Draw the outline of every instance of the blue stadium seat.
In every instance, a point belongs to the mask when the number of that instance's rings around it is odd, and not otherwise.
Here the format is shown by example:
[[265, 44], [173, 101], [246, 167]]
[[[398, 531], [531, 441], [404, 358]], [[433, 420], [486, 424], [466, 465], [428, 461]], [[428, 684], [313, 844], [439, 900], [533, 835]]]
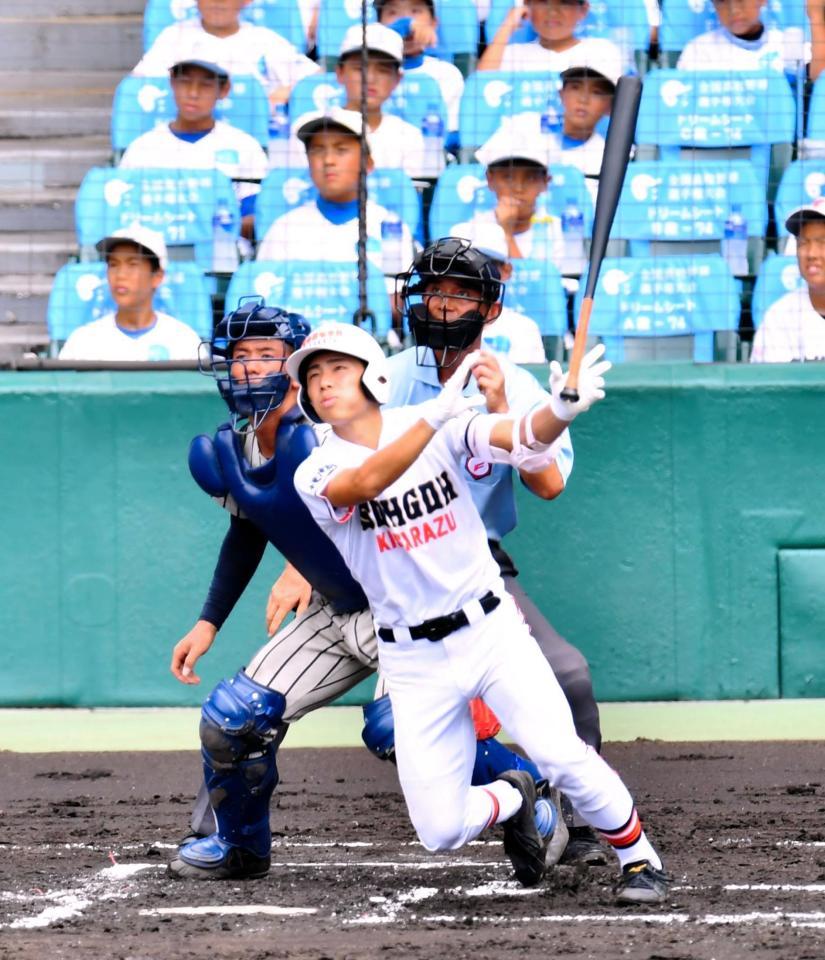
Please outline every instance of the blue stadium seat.
[[[56, 275], [47, 306], [47, 326], [50, 340], [55, 346], [65, 341], [73, 330], [116, 309], [106, 281], [106, 263], [99, 261], [86, 263], [72, 263], [64, 265]], [[156, 292], [153, 303], [156, 310], [169, 314], [188, 324], [205, 340], [212, 333], [212, 307], [206, 280], [198, 267], [193, 263], [175, 262], [170, 264], [162, 284]]]
[[[605, 343], [607, 357], [615, 362], [642, 359], [691, 359], [697, 362], [712, 362], [715, 354], [715, 335], [720, 334], [728, 352], [726, 359], [735, 359], [734, 348], [740, 313], [739, 285], [720, 256], [699, 255], [662, 258], [605, 258], [600, 273], [588, 332]], [[583, 276], [577, 300], [577, 314], [585, 284]]]
[[203, 270], [212, 270], [213, 217], [218, 209], [224, 209], [231, 220], [230, 230], [236, 239], [240, 230], [240, 209], [231, 180], [219, 171], [153, 169], [125, 170], [106, 168], [91, 168], [84, 177], [75, 200], [75, 218], [78, 241], [83, 258], [94, 259], [91, 252], [98, 240], [118, 229], [137, 221], [163, 234], [172, 257], [195, 260]]
[[[316, 44], [318, 58], [336, 60], [345, 34], [350, 27], [361, 23], [361, 0], [319, 0]], [[368, 22], [375, 22], [375, 13], [372, 3], [367, 3]]]
[[[288, 308], [303, 314], [313, 327], [326, 320], [350, 322], [359, 304], [357, 271], [352, 263], [293, 261], [280, 263], [273, 261], [248, 261], [240, 265], [231, 278], [225, 297], [226, 310], [232, 310], [241, 297], [256, 295], [264, 297], [269, 304]], [[376, 336], [385, 336], [390, 327], [391, 319], [389, 298], [382, 273], [371, 266], [368, 270], [367, 294], [369, 306], [376, 316]]]
[[[177, 115], [169, 77], [148, 78], [128, 76], [120, 81], [116, 89], [112, 108], [111, 133], [113, 150], [120, 155], [134, 139], [158, 125], [169, 122]], [[216, 106], [216, 116], [250, 134], [265, 148], [269, 143], [268, 120], [269, 108], [267, 95], [257, 78], [250, 76], [238, 76], [233, 79], [229, 96], [219, 101]]]
[[[261, 239], [275, 220], [295, 207], [317, 197], [317, 191], [306, 170], [275, 169], [271, 171], [262, 183], [261, 191], [256, 200], [256, 234]], [[368, 175], [368, 194], [371, 199], [395, 213], [409, 228], [414, 237], [421, 240], [421, 199], [409, 177], [400, 169], [377, 169]]]
[[513, 275], [505, 285], [504, 304], [536, 321], [543, 336], [562, 337], [568, 329], [567, 316], [567, 300], [560, 273], [556, 266], [551, 262], [522, 259], [512, 261]]
[[689, 155], [701, 162], [714, 159], [747, 159], [753, 163], [770, 202], [778, 177], [775, 172], [788, 164], [795, 135], [796, 107], [791, 90], [783, 75], [776, 73], [713, 71], [697, 73], [672, 69], [651, 71], [645, 78], [635, 140], [639, 146], [639, 159], [675, 159]]
[[558, 93], [561, 85], [558, 75], [546, 72], [532, 72], [514, 73], [498, 71], [475, 72], [467, 78], [460, 105], [459, 122], [459, 139], [463, 150], [470, 151], [482, 145], [496, 131], [504, 117], [523, 112], [542, 112], [548, 104], [561, 116], [562, 108]]
[[[446, 124], [447, 112], [439, 84], [433, 77], [421, 73], [403, 77], [385, 105], [387, 113], [396, 115], [419, 128], [431, 105], [435, 104], [442, 119]], [[342, 106], [344, 102], [344, 88], [338, 83], [334, 73], [328, 72], [302, 78], [293, 88], [289, 102], [289, 117], [293, 124], [306, 113], [327, 109], [333, 106]]]
[[746, 222], [753, 263], [761, 262], [768, 214], [764, 191], [752, 166], [745, 161], [708, 161], [700, 165], [684, 160], [670, 161], [636, 161], [628, 169], [611, 234], [612, 238], [628, 240], [630, 256], [667, 255], [680, 252], [719, 253], [726, 220], [733, 205], [737, 205]]
[[785, 226], [786, 219], [793, 210], [825, 194], [825, 158], [816, 160], [795, 161], [788, 166], [783, 175], [778, 188], [775, 203], [775, 215], [778, 238], [788, 238], [788, 232]]
[[806, 285], [800, 274], [796, 257], [780, 256], [769, 256], [763, 263], [755, 283], [751, 306], [753, 324], [756, 329], [761, 325], [766, 310], [775, 302], [787, 293]]
[[[488, 189], [484, 168], [479, 164], [455, 164], [447, 167], [437, 181], [429, 214], [430, 237], [434, 238], [448, 235], [453, 225], [471, 219], [476, 211], [494, 208], [496, 202], [494, 193]], [[550, 164], [551, 184], [547, 193], [548, 211], [560, 217], [569, 197], [575, 197], [584, 215], [585, 233], [589, 236], [592, 226], [593, 210], [592, 201], [582, 173], [576, 168], [566, 165]]]
[[808, 111], [806, 137], [801, 146], [801, 156], [811, 155], [821, 157], [825, 156], [825, 72], [815, 81], [811, 94]]
[[[242, 9], [240, 15], [241, 19], [274, 30], [304, 53], [307, 46], [306, 35], [296, 0], [251, 0], [247, 6]], [[148, 50], [160, 32], [166, 27], [176, 22], [198, 16], [196, 0], [147, 0], [144, 16], [143, 37], [144, 50]]]
[[438, 55], [446, 59], [452, 59], [458, 56], [475, 55], [478, 47], [479, 33], [478, 12], [473, 0], [438, 0], [436, 11], [439, 23], [438, 30], [439, 43], [437, 50], [429, 51], [434, 55]]

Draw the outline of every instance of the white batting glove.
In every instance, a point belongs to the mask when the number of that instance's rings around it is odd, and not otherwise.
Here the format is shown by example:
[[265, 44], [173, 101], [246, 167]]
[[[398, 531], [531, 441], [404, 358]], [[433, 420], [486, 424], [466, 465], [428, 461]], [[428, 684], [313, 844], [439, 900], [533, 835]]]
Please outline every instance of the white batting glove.
[[549, 383], [551, 395], [550, 404], [552, 412], [558, 419], [569, 422], [579, 414], [586, 411], [596, 402], [604, 398], [604, 374], [613, 366], [609, 360], [600, 360], [605, 351], [604, 344], [599, 344], [588, 352], [583, 358], [579, 373], [578, 386], [579, 401], [572, 402], [562, 399], [561, 392], [566, 385], [567, 375], [557, 361], [551, 361]]
[[474, 351], [466, 356], [445, 384], [438, 397], [418, 405], [422, 418], [437, 431], [447, 422], [474, 407], [481, 406], [486, 402], [484, 396], [480, 394], [468, 398], [463, 396], [463, 391], [469, 378], [472, 367], [480, 360], [480, 351]]

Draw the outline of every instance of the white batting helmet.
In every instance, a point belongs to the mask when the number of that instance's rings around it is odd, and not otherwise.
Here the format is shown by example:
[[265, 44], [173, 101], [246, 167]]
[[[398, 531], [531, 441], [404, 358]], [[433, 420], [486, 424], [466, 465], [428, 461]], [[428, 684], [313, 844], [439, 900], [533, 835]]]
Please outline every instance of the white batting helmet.
[[334, 352], [362, 360], [366, 365], [361, 381], [362, 386], [369, 396], [381, 405], [389, 400], [390, 383], [387, 360], [380, 345], [367, 331], [352, 324], [332, 322], [322, 324], [307, 337], [301, 348], [290, 355], [286, 364], [287, 373], [300, 386], [298, 402], [305, 415], [318, 424], [322, 422], [310, 403], [306, 391], [306, 361], [311, 355], [321, 352]]

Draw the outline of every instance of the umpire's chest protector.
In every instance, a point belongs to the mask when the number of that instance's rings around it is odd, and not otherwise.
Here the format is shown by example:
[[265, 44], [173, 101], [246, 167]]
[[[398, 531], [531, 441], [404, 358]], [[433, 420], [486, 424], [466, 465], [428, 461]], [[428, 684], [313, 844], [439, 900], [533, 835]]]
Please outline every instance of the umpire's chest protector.
[[231, 494], [244, 516], [263, 532], [269, 541], [309, 582], [313, 587], [330, 601], [339, 613], [363, 609], [368, 605], [364, 593], [353, 578], [336, 548], [315, 522], [294, 487], [294, 472], [317, 444], [313, 429], [301, 419], [300, 412], [284, 415], [277, 432], [275, 455], [261, 467], [251, 468], [243, 455], [240, 439], [229, 424], [222, 425], [212, 439], [202, 434], [192, 440], [189, 455], [190, 470], [198, 485], [212, 496], [221, 497]]

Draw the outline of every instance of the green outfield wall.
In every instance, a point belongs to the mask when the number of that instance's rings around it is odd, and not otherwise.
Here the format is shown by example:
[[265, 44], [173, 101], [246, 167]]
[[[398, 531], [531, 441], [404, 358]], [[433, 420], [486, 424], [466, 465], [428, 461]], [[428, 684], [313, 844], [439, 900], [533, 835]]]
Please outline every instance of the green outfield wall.
[[[608, 400], [574, 426], [576, 464], [567, 492], [553, 504], [520, 495], [521, 524], [506, 542], [521, 567], [523, 583], [558, 629], [588, 655], [600, 700], [720, 699], [825, 696], [825, 366], [625, 366], [611, 373]], [[189, 439], [198, 432], [212, 432], [224, 412], [211, 383], [194, 373], [18, 373], [0, 373], [0, 469], [5, 502], [0, 517], [0, 705], [185, 705], [197, 703], [220, 676], [236, 670], [265, 638], [262, 613], [268, 588], [282, 563], [270, 550], [250, 588], [203, 664], [201, 687], [183, 688], [167, 672], [171, 649], [197, 617], [227, 522], [225, 514], [191, 482], [186, 464]]]

